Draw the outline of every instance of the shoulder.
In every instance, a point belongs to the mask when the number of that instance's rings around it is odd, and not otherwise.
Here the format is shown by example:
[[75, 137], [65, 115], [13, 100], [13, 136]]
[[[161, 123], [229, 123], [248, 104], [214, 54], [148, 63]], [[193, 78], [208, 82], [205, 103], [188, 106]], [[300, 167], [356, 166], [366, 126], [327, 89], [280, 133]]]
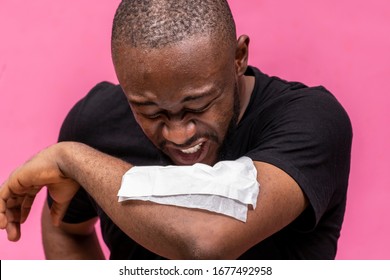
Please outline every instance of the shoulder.
[[243, 125], [242, 131], [246, 130], [249, 135], [247, 148], [257, 154], [272, 156], [282, 160], [284, 166], [287, 162], [302, 163], [296, 169], [306, 169], [308, 162], [315, 160], [322, 160], [329, 163], [342, 160], [349, 161], [352, 137], [352, 127], [350, 119], [346, 111], [334, 96], [324, 86], [309, 87], [301, 83], [285, 81], [276, 77], [268, 77], [261, 73], [255, 78], [259, 79], [257, 90], [253, 95], [252, 103]]
[[303, 130], [308, 129], [311, 134], [315, 133], [322, 134], [336, 130], [348, 137], [352, 137], [352, 126], [348, 114], [332, 93], [322, 86], [309, 87], [302, 83], [296, 82], [291, 82], [275, 77], [271, 77], [261, 73], [257, 68], [252, 68], [252, 72], [256, 79], [256, 84], [246, 116], [249, 122], [256, 125], [257, 132], [260, 127], [263, 134], [267, 128], [276, 128], [282, 126], [292, 129], [296, 129]]
[[[335, 97], [323, 86], [309, 87], [301, 83], [285, 81], [276, 77], [269, 77], [263, 74], [257, 74], [258, 85], [244, 123], [239, 128], [241, 137], [245, 139], [239, 143], [246, 143], [244, 154], [257, 161], [269, 163], [283, 170], [293, 178], [304, 191], [314, 211], [317, 222], [329, 206], [334, 206], [334, 203], [340, 203], [341, 209], [347, 188], [350, 162], [352, 135], [352, 126], [347, 113]], [[334, 193], [338, 193], [338, 200], [332, 200]]]
[[101, 82], [93, 87], [84, 97], [77, 102], [69, 112], [64, 121], [61, 128], [59, 140], [62, 141], [75, 141], [86, 142], [88, 138], [94, 137], [100, 133], [107, 133], [115, 124], [122, 127], [123, 124], [132, 120], [132, 113], [122, 90], [120, 86], [107, 82]]
[[119, 108], [128, 109], [127, 101], [123, 92], [120, 86], [107, 82], [101, 82], [96, 85], [89, 91], [87, 95], [78, 102], [75, 107], [78, 107], [79, 110], [88, 113], [88, 115], [96, 113], [100, 115], [102, 110], [105, 112], [109, 112], [113, 108]]

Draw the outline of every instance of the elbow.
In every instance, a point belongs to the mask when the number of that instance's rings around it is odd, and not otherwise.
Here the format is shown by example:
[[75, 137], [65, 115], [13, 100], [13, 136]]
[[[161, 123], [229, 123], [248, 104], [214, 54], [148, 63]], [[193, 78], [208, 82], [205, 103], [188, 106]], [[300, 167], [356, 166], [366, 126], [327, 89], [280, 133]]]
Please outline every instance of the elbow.
[[190, 256], [192, 260], [222, 260], [231, 259], [224, 255], [221, 251], [216, 250], [212, 250], [209, 248], [198, 248], [194, 250]]
[[228, 247], [220, 240], [213, 238], [196, 238], [196, 240], [193, 240], [187, 243], [182, 253], [181, 259], [202, 260], [221, 260], [232, 259], [237, 258], [230, 253], [229, 252]]

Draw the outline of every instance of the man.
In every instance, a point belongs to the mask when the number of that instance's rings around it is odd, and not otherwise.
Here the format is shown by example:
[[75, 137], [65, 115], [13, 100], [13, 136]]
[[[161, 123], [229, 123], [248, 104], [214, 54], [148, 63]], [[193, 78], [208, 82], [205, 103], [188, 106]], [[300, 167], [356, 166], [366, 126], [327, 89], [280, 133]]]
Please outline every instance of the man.
[[[10, 240], [18, 240], [20, 236], [20, 224], [26, 219], [36, 193], [48, 185], [50, 211], [46, 204], [42, 216], [43, 239], [46, 257], [57, 259], [94, 259], [103, 257], [94, 229], [95, 222], [100, 219], [104, 239], [111, 252], [111, 259], [235, 259], [331, 259], [335, 257], [345, 209], [349, 169], [352, 132], [348, 116], [333, 96], [322, 87], [309, 88], [299, 83], [290, 83], [261, 73], [258, 69], [248, 66], [249, 37], [242, 35], [237, 40], [233, 18], [225, 0], [171, 1], [164, 0], [134, 1], [126, 0], [121, 3], [115, 16], [112, 37], [112, 56], [120, 87], [107, 83], [99, 84], [71, 110], [62, 127], [58, 143], [42, 151], [14, 172], [2, 186], [0, 193], [0, 228], [6, 229]], [[250, 158], [257, 173], [257, 180], [260, 186], [256, 209], [249, 208], [245, 222], [209, 211], [135, 200], [119, 203], [117, 196], [123, 174], [135, 166], [161, 165], [190, 166], [196, 171], [195, 163], [203, 163], [211, 166], [220, 161], [234, 161], [243, 156]]]

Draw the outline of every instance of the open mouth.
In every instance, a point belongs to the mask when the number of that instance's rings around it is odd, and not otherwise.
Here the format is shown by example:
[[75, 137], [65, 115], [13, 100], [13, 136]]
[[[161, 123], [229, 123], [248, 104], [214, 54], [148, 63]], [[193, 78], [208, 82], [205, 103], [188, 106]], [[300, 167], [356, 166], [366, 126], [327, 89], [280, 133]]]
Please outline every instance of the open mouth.
[[201, 162], [205, 159], [207, 154], [208, 154], [209, 147], [208, 141], [202, 141], [193, 146], [189, 147], [190, 148], [181, 149], [174, 147], [169, 147], [168, 149], [168, 153], [171, 158], [175, 163], [175, 164], [182, 165], [192, 165], [196, 163]]
[[203, 144], [203, 143], [204, 142], [200, 143], [190, 148], [186, 149], [181, 149], [180, 151], [183, 153], [188, 154], [192, 154], [198, 152], [201, 148]]

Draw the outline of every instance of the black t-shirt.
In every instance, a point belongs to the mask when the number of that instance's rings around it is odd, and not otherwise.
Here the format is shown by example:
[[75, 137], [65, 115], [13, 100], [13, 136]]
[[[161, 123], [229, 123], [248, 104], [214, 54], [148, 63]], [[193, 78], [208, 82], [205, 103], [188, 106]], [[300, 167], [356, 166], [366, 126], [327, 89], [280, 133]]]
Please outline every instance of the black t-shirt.
[[[245, 259], [333, 259], [336, 253], [338, 240], [344, 215], [349, 172], [352, 131], [348, 116], [336, 99], [323, 87], [310, 88], [300, 83], [285, 81], [276, 77], [269, 77], [253, 67], [249, 67], [246, 74], [255, 76], [255, 86], [248, 107], [236, 129], [227, 143], [223, 159], [236, 159], [245, 155], [254, 160], [266, 162], [276, 166], [288, 173], [299, 185], [308, 198], [310, 205], [296, 220], [286, 227], [245, 252], [240, 258]], [[171, 164], [170, 160], [154, 146], [144, 134], [136, 122], [120, 86], [104, 82], [94, 87], [87, 96], [77, 103], [67, 116], [61, 129], [59, 141], [75, 141], [84, 143], [104, 152], [136, 165], [164, 165]], [[77, 223], [99, 216], [104, 240], [111, 251], [110, 259], [157, 259], [162, 258], [147, 250], [132, 240], [118, 228], [87, 193], [81, 189], [72, 202], [64, 219], [67, 223]]]

